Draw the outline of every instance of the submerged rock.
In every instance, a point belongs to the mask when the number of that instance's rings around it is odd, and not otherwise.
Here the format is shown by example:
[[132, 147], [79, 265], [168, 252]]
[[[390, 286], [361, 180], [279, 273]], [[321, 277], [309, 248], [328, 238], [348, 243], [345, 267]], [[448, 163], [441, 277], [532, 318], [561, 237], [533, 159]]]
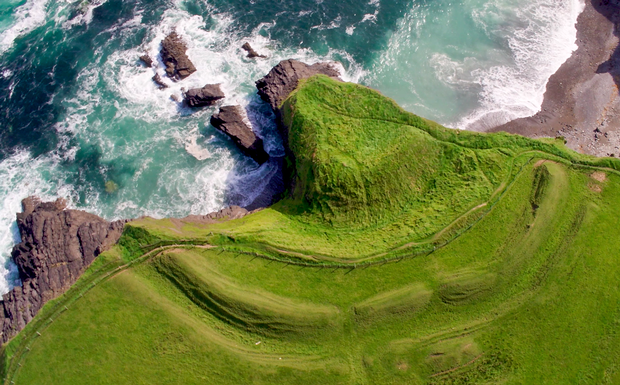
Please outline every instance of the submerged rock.
[[232, 138], [236, 145], [247, 155], [253, 158], [257, 163], [262, 164], [268, 160], [269, 156], [265, 151], [263, 145], [263, 141], [255, 135], [250, 126], [247, 125], [244, 120], [244, 112], [242, 106], [225, 106], [220, 108], [219, 112], [211, 117], [211, 124], [218, 129], [222, 131]]
[[6, 342], [26, 326], [46, 303], [64, 293], [81, 275], [99, 254], [108, 249], [117, 242], [127, 221], [109, 222], [93, 214], [78, 210], [67, 210], [65, 201], [60, 199], [55, 202], [41, 202], [37, 197], [30, 197], [22, 200], [23, 212], [17, 214], [17, 222], [22, 242], [15, 246], [12, 252], [13, 259], [17, 266], [22, 284], [3, 296], [2, 342]]
[[148, 54], [146, 54], [139, 57], [139, 59], [144, 63], [146, 67], [152, 67], [153, 61]]
[[184, 93], [184, 99], [187, 105], [191, 107], [197, 107], [213, 105], [218, 101], [226, 97], [221, 89], [219, 84], [208, 84], [201, 88], [191, 89]]
[[173, 32], [162, 41], [161, 55], [163, 62], [166, 67], [166, 74], [172, 79], [176, 81], [181, 80], [189, 76], [197, 70], [186, 54], [187, 48], [186, 44], [181, 39], [176, 32]]
[[250, 44], [246, 42], [246, 43], [243, 44], [241, 48], [247, 52], [247, 57], [250, 58], [257, 58], [255, 57], [262, 58], [266, 58], [266, 56], [264, 55], [259, 54], [252, 48]]
[[157, 85], [160, 90], [162, 90], [168, 88], [168, 85], [164, 83], [162, 79], [159, 74], [155, 74], [152, 78], [152, 79]]

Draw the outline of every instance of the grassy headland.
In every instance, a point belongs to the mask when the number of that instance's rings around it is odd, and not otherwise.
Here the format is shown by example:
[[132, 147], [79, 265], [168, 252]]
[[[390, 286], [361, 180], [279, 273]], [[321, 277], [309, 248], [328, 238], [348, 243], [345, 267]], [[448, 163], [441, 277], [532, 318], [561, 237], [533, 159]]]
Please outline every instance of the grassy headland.
[[295, 156], [295, 188], [279, 204], [237, 220], [208, 225], [166, 220], [145, 219], [129, 223], [118, 247], [104, 254], [68, 294], [47, 306], [32, 324], [4, 348], [6, 383], [27, 384], [133, 384], [137, 383], [286, 384], [323, 384], [620, 383], [620, 300], [618, 252], [620, 248], [620, 161], [586, 157], [566, 149], [561, 140], [538, 141], [506, 134], [482, 134], [451, 130], [403, 111], [394, 102], [367, 88], [318, 76], [305, 82], [283, 103], [284, 120], [290, 128], [289, 145]]

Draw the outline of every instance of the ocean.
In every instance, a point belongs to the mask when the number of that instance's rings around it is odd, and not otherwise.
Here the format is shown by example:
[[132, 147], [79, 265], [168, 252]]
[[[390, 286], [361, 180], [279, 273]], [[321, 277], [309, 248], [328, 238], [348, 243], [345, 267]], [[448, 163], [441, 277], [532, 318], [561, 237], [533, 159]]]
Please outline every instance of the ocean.
[[[15, 220], [22, 199], [34, 194], [46, 199], [66, 198], [72, 208], [84, 209], [110, 220], [143, 216], [162, 217], [209, 213], [231, 204], [243, 205], [251, 202], [266, 176], [277, 171], [268, 164], [260, 166], [242, 155], [230, 140], [208, 124], [215, 107], [191, 110], [174, 101], [171, 96], [208, 83], [220, 83], [227, 96], [223, 103], [244, 105], [254, 129], [263, 139], [271, 156], [284, 155], [270, 108], [257, 96], [254, 83], [282, 59], [294, 58], [309, 63], [328, 60], [340, 62], [343, 79], [369, 86], [396, 100], [404, 109], [454, 128], [481, 130], [518, 118], [532, 115], [540, 109], [547, 80], [576, 48], [575, 20], [585, 5], [579, 0], [339, 0], [198, 0], [176, 1], [148, 0], [0, 0], [0, 294], [19, 284], [16, 268], [10, 260], [11, 247], [20, 240]], [[164, 78], [170, 87], [160, 91], [151, 79], [155, 73], [165, 75], [160, 61], [156, 68], [147, 68], [137, 60], [145, 52], [156, 58], [161, 40], [174, 29], [188, 43], [188, 55], [199, 71], [177, 84]], [[246, 59], [240, 45], [248, 42], [267, 59]]]

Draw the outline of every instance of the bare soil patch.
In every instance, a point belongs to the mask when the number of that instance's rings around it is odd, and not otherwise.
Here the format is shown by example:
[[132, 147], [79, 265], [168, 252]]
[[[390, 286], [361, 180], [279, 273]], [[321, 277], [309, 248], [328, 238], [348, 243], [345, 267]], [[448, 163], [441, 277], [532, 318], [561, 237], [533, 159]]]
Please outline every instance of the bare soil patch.
[[605, 182], [607, 179], [607, 174], [604, 172], [600, 171], [596, 171], [590, 175], [591, 177], [599, 182]]

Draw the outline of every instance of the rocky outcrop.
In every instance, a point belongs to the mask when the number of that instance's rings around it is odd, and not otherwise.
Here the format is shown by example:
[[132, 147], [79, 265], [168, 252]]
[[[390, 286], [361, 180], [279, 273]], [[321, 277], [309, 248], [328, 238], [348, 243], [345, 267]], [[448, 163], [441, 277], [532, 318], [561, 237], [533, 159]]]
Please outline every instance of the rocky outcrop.
[[311, 77], [318, 74], [323, 74], [339, 80], [340, 72], [330, 63], [318, 63], [310, 65], [291, 59], [282, 61], [277, 65], [264, 77], [256, 82], [258, 93], [262, 99], [269, 103], [277, 113], [281, 104], [297, 86], [299, 80]]
[[147, 67], [152, 67], [153, 62], [149, 55], [147, 54], [146, 54], [139, 57], [140, 61], [142, 61], [145, 65]]
[[218, 129], [226, 133], [245, 154], [253, 158], [257, 163], [261, 164], [265, 162], [269, 159], [269, 155], [265, 152], [262, 139], [258, 138], [254, 133], [251, 128], [244, 120], [244, 109], [240, 106], [225, 106], [220, 108], [219, 113], [215, 114], [211, 117], [211, 124]]
[[46, 303], [64, 293], [75, 282], [98, 255], [116, 243], [120, 237], [126, 221], [108, 222], [93, 214], [77, 210], [67, 210], [65, 201], [60, 199], [55, 202], [41, 202], [38, 198], [30, 197], [22, 200], [23, 212], [17, 214], [17, 222], [22, 241], [13, 248], [12, 256], [17, 266], [22, 284], [3, 296], [2, 342], [6, 342], [26, 326]]
[[189, 76], [197, 70], [194, 65], [190, 60], [186, 53], [187, 49], [186, 45], [177, 34], [176, 32], [173, 32], [161, 42], [162, 47], [160, 51], [163, 63], [166, 67], [166, 74], [172, 79], [176, 81], [181, 80]]
[[259, 54], [252, 48], [250, 44], [246, 42], [246, 43], [243, 44], [241, 48], [247, 52], [247, 55], [245, 55], [249, 58], [266, 58], [266, 56], [264, 55]]
[[208, 84], [201, 88], [191, 89], [184, 93], [184, 100], [187, 105], [191, 107], [197, 107], [214, 105], [218, 101], [226, 97], [221, 89], [219, 84]]
[[152, 78], [153, 82], [158, 86], [158, 89], [162, 90], [168, 88], [168, 85], [164, 83], [162, 79], [159, 74], [155, 74]]

